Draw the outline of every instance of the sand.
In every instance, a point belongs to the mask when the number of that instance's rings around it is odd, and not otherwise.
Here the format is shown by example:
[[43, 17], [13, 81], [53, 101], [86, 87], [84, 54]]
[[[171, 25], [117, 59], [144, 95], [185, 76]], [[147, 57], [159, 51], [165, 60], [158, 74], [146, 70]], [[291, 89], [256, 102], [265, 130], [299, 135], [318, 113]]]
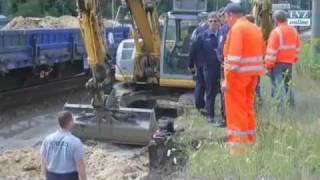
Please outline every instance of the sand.
[[[43, 18], [21, 17], [23, 16], [16, 17], [11, 20], [8, 24], [1, 29], [2, 30], [16, 30], [31, 29], [52, 28], [79, 28], [79, 22], [78, 18], [73, 16], [65, 15], [66, 16], [57, 17], [47, 16]], [[107, 27], [119, 25], [119, 23], [113, 20], [105, 19], [103, 19], [103, 23], [105, 27]]]
[[[85, 144], [85, 158], [88, 180], [119, 180], [144, 179], [147, 175], [148, 167], [146, 151], [142, 149], [136, 150], [128, 149], [129, 154], [125, 151], [121, 151], [121, 149], [116, 146], [105, 143], [93, 143]], [[40, 172], [40, 168], [39, 147], [26, 147], [26, 148], [15, 150], [9, 150], [0, 154], [0, 180], [39, 180], [43, 179]], [[132, 152], [139, 152], [133, 155]]]

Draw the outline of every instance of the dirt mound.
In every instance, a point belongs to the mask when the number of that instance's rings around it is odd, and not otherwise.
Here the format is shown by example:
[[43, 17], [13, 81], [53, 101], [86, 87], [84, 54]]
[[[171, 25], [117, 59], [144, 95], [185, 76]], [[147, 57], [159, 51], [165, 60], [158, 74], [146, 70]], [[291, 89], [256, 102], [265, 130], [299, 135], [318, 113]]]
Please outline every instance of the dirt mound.
[[[117, 152], [110, 151], [110, 147], [103, 143], [99, 144], [95, 143], [90, 145], [85, 145], [85, 159], [87, 171], [88, 179], [93, 180], [109, 180], [120, 179], [118, 180], [136, 179], [140, 180], [145, 178], [147, 174], [147, 158], [146, 153], [139, 154], [129, 157], [123, 156]], [[7, 180], [42, 180], [43, 178], [40, 174], [40, 167], [39, 148], [30, 147], [20, 150], [11, 150], [0, 154], [0, 179]], [[107, 146], [109, 149], [106, 149]]]
[[77, 18], [72, 16], [65, 16], [57, 17], [47, 16], [43, 18], [37, 18], [25, 17], [19, 16], [10, 21], [7, 25], [2, 28], [2, 30], [21, 29], [30, 29], [49, 28], [75, 28], [79, 27], [79, 22]]
[[[5, 26], [0, 30], [5, 30], [26, 29], [30, 29], [51, 28], [79, 28], [79, 21], [77, 17], [65, 15], [66, 16], [57, 17], [47, 16], [43, 18], [39, 18], [25, 17], [20, 16], [13, 19]], [[107, 27], [119, 25], [119, 22], [112, 20], [107, 19], [103, 19], [103, 23], [105, 27]]]
[[75, 17], [71, 16], [67, 16], [55, 17], [48, 16], [44, 18], [39, 22], [39, 26], [43, 28], [66, 28], [64, 27], [73, 28], [78, 28], [79, 26], [79, 20]]
[[7, 25], [2, 28], [2, 30], [19, 29], [31, 29], [38, 28], [38, 24], [40, 20], [39, 18], [35, 18], [25, 17], [20, 16], [11, 20]]

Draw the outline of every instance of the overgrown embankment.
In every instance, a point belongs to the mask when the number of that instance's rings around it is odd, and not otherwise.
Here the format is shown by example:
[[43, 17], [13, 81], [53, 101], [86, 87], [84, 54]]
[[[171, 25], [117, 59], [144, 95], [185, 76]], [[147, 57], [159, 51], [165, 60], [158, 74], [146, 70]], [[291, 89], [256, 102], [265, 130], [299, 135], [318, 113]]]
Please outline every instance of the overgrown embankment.
[[184, 127], [185, 131], [175, 139], [177, 145], [186, 147], [183, 154], [187, 161], [184, 172], [188, 174], [188, 179], [241, 179], [245, 180], [266, 179], [279, 179], [283, 180], [300, 179], [320, 179], [320, 114], [320, 75], [318, 67], [320, 63], [320, 60], [311, 55], [311, 44], [305, 44], [302, 49], [301, 60], [295, 68], [294, 79], [293, 79], [297, 100], [297, 106], [295, 110], [288, 110], [282, 114], [276, 113], [276, 102], [270, 98], [270, 81], [268, 77], [263, 77], [261, 82], [263, 93], [263, 105], [257, 109], [258, 138], [252, 152], [236, 156], [230, 156], [228, 153], [228, 147], [223, 140], [226, 134], [225, 129], [215, 129], [208, 124], [203, 117], [195, 113], [191, 113], [181, 118], [177, 121], [178, 127]]

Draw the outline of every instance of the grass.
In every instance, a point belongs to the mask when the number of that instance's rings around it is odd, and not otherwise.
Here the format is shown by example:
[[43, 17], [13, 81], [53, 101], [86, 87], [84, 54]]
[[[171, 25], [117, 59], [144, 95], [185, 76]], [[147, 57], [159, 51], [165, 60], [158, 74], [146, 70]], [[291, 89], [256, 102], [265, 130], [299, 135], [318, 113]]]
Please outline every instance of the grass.
[[173, 140], [186, 147], [185, 154], [187, 158], [187, 169], [190, 179], [241, 179], [245, 180], [266, 179], [292, 180], [299, 179], [320, 179], [320, 133], [319, 129], [320, 125], [320, 81], [313, 77], [320, 75], [313, 71], [306, 71], [312, 61], [306, 62], [302, 61], [300, 67], [305, 71], [295, 73], [294, 80], [297, 97], [297, 106], [295, 111], [289, 110], [281, 116], [277, 114], [274, 101], [269, 98], [269, 80], [266, 76], [262, 78], [262, 84], [264, 105], [257, 110], [258, 138], [253, 152], [237, 156], [230, 156], [228, 153], [228, 147], [221, 141], [225, 135], [225, 130], [221, 129], [216, 129], [207, 124], [204, 118], [195, 112], [190, 113], [177, 120], [178, 128], [186, 129]]

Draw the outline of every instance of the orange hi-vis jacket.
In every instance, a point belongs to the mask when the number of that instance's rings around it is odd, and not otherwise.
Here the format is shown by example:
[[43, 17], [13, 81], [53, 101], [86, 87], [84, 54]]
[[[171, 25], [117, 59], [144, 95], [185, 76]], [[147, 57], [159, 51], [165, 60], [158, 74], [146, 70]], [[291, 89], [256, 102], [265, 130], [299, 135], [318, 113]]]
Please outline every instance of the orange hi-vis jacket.
[[298, 32], [295, 28], [290, 26], [286, 23], [281, 23], [272, 31], [268, 40], [268, 42], [266, 54], [265, 58], [266, 64], [268, 68], [272, 68], [276, 63], [290, 63], [292, 64], [297, 62], [301, 44]]
[[234, 25], [233, 25], [228, 34], [224, 48], [224, 55], [225, 59], [224, 63], [225, 73], [231, 72], [238, 73], [244, 75], [261, 75], [265, 73], [264, 59], [265, 45], [263, 38], [263, 35], [260, 28], [254, 24], [249, 22], [245, 17], [241, 17], [243, 18], [238, 19]]

